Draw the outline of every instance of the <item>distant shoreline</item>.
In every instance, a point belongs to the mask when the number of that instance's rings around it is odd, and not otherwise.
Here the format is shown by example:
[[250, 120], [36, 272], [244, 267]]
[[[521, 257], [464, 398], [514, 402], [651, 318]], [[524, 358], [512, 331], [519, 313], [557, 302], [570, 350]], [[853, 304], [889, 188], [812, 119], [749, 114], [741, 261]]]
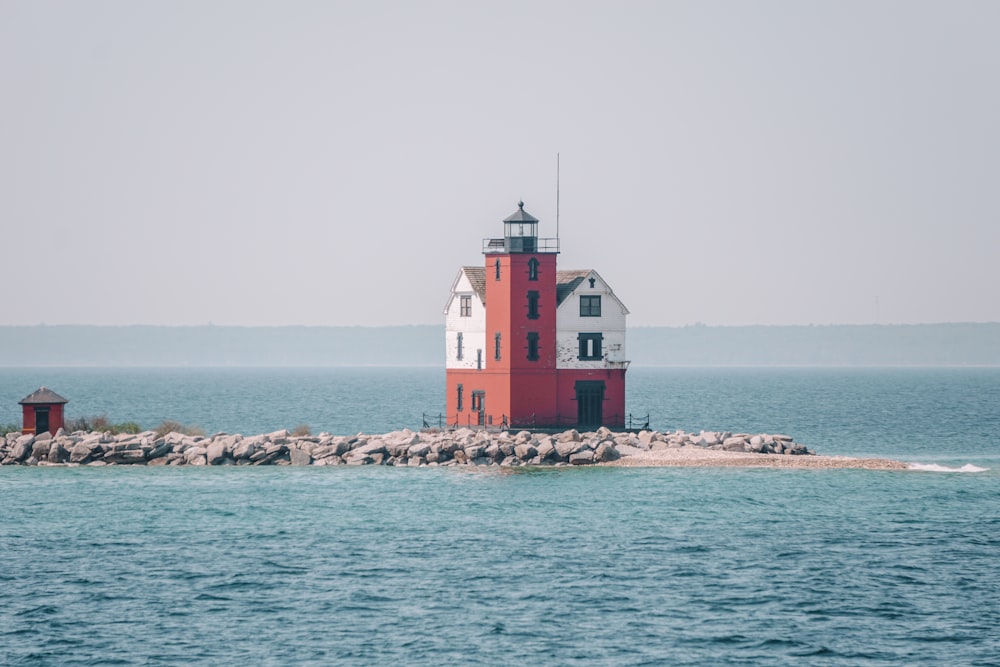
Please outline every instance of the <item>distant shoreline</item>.
[[[0, 325], [0, 367], [342, 367], [346, 366], [429, 367], [444, 363], [444, 324], [371, 327], [349, 326], [274, 326], [270, 327], [194, 326]], [[748, 367], [804, 367], [1000, 367], [1000, 322], [896, 325], [629, 327], [625, 352], [633, 367]]]

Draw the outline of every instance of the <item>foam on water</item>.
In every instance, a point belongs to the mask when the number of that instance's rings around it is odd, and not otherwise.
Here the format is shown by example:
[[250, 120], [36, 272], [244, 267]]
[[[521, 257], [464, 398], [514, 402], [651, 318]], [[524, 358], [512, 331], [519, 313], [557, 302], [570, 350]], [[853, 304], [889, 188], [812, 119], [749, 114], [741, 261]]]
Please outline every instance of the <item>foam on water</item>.
[[937, 464], [911, 463], [908, 463], [908, 469], [917, 471], [936, 472], [940, 472], [975, 473], [988, 471], [989, 468], [979, 467], [971, 464], [967, 464], [960, 467], [950, 467]]

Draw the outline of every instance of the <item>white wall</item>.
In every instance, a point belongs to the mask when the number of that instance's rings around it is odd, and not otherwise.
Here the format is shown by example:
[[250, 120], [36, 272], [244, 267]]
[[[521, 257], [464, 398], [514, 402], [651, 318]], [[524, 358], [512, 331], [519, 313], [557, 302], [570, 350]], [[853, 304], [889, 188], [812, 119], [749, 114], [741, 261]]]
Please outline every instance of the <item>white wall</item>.
[[[477, 365], [477, 350], [483, 350], [484, 367], [486, 352], [485, 322], [486, 318], [485, 307], [473, 289], [464, 271], [460, 270], [445, 310], [446, 336], [446, 369], [475, 369]], [[461, 317], [461, 299], [462, 295], [471, 296], [471, 317]], [[463, 360], [457, 359], [459, 331], [463, 334]]]
[[[594, 288], [590, 287], [589, 280], [585, 279], [563, 302], [557, 310], [557, 368], [604, 368], [605, 359], [590, 361], [579, 360], [578, 333], [603, 333], [602, 354], [608, 361], [626, 361], [626, 316], [628, 311], [606, 283], [597, 273], [592, 271], [588, 276], [595, 279]], [[580, 295], [601, 295], [601, 317], [580, 317]]]

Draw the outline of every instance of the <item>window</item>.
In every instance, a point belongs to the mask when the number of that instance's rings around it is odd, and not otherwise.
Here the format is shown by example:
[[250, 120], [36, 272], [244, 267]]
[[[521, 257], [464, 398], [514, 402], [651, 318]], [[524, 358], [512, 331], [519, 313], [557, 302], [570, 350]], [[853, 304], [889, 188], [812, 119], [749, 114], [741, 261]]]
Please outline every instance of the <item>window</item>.
[[580, 295], [580, 317], [601, 317], [601, 295]]
[[484, 408], [484, 403], [485, 391], [472, 391], [472, 402], [471, 409], [474, 411], [482, 411]]
[[471, 295], [461, 295], [460, 298], [460, 317], [471, 317]]
[[527, 317], [530, 319], [539, 319], [539, 311], [538, 307], [539, 303], [539, 291], [528, 291], [528, 312]]
[[602, 349], [603, 334], [599, 333], [581, 333], [578, 335], [579, 347], [579, 360], [599, 360], [603, 358]]
[[538, 269], [539, 263], [537, 259], [531, 258], [528, 263], [528, 269], [529, 275], [528, 279], [531, 281], [538, 281]]
[[462, 412], [463, 408], [463, 385], [458, 383], [457, 388], [457, 410]]
[[529, 332], [527, 335], [528, 350], [527, 355], [527, 360], [535, 361], [539, 359], [539, 334], [536, 332]]
[[495, 335], [495, 360], [501, 360], [501, 335], [498, 331]]
[[500, 282], [501, 278], [501, 263], [499, 259], [495, 260], [495, 280]]
[[588, 279], [589, 281], [589, 285], [591, 289], [595, 288], [595, 284], [596, 280], [593, 276]]
[[457, 354], [456, 356], [459, 361], [463, 359], [464, 346], [463, 333], [458, 331], [457, 338]]
[[482, 370], [483, 360], [483, 349], [477, 349], [477, 360], [476, 362], [477, 370]]

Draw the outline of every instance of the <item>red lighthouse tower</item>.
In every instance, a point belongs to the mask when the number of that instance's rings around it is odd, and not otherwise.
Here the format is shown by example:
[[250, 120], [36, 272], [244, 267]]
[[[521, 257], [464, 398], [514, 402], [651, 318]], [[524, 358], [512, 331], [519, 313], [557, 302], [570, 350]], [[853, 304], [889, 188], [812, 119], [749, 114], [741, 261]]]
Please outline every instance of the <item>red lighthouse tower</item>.
[[538, 238], [538, 219], [526, 212], [521, 201], [517, 210], [503, 221], [504, 237], [483, 240], [484, 267], [463, 267], [457, 276], [445, 311], [447, 351], [447, 412], [449, 424], [463, 426], [550, 427], [624, 425], [624, 377], [628, 362], [624, 360], [625, 308], [595, 271], [557, 271], [558, 239]]

